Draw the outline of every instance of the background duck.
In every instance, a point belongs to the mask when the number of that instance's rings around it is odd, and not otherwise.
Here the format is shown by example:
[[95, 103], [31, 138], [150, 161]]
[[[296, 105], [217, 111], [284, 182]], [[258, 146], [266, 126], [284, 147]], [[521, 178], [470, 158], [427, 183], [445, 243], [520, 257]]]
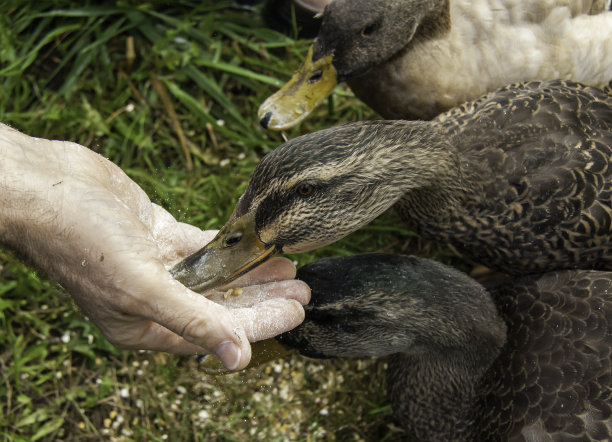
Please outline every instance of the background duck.
[[306, 308], [306, 319], [299, 327], [276, 338], [280, 343], [305, 355], [320, 358], [389, 356], [388, 389], [395, 415], [413, 439], [425, 441], [451, 440], [472, 441], [576, 441], [609, 440], [612, 435], [612, 390], [610, 376], [612, 361], [612, 272], [575, 270], [559, 271], [516, 279], [486, 290], [478, 283], [460, 272], [434, 261], [398, 255], [367, 254], [314, 261], [299, 270], [297, 275], [312, 288], [312, 301]]
[[262, 126], [276, 130], [282, 130], [293, 126], [307, 116], [317, 104], [330, 94], [337, 83], [346, 81], [357, 96], [382, 116], [391, 119], [429, 119], [455, 106], [510, 83], [531, 80], [567, 79], [595, 86], [605, 86], [612, 78], [612, 14], [608, 13], [611, 0], [425, 0], [335, 0], [324, 10], [320, 31], [302, 68], [285, 86], [261, 105], [258, 114]]
[[466, 259], [509, 273], [520, 274], [567, 268], [612, 269], [611, 229], [612, 225], [612, 96], [598, 89], [567, 82], [531, 82], [509, 86], [439, 116], [431, 121], [369, 121], [352, 123], [308, 134], [291, 140], [264, 157], [256, 168], [230, 219], [210, 244], [178, 265], [173, 272], [184, 284], [197, 289], [223, 284], [279, 252], [302, 253], [331, 243], [355, 231], [395, 204], [410, 227], [426, 238], [448, 244]]

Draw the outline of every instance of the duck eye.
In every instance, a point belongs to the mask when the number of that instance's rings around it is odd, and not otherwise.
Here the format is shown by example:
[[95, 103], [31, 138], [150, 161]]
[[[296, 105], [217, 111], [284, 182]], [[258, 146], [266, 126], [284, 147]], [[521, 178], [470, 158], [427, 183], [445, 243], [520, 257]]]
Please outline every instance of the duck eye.
[[367, 37], [373, 34], [378, 28], [378, 24], [376, 23], [371, 23], [367, 25], [361, 30], [361, 34], [363, 37]]
[[241, 241], [242, 237], [242, 233], [238, 232], [234, 232], [229, 235], [225, 240], [225, 242], [224, 246], [227, 247], [231, 247], [235, 245]]
[[313, 193], [314, 187], [312, 184], [306, 183], [302, 183], [298, 185], [297, 190], [298, 194], [302, 196], [308, 196]]

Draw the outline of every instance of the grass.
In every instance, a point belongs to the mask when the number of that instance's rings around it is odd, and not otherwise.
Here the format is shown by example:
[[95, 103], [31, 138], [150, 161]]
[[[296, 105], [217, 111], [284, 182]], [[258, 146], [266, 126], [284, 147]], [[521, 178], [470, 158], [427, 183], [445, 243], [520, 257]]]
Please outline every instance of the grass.
[[[349, 90], [341, 87], [333, 99], [299, 127], [284, 134], [266, 132], [257, 125], [256, 107], [296, 71], [310, 43], [290, 36], [269, 29], [261, 19], [261, 7], [242, 6], [230, 1], [190, 1], [162, 2], [119, 0], [107, 2], [59, 1], [2, 2], [0, 6], [0, 120], [32, 136], [76, 141], [98, 152], [122, 167], [152, 198], [180, 219], [206, 229], [218, 229], [228, 218], [258, 159], [288, 138], [346, 121], [375, 118], [372, 112], [352, 96]], [[238, 374], [215, 378], [203, 374], [194, 358], [155, 353], [121, 351], [111, 346], [74, 306], [69, 296], [55, 283], [42, 278], [7, 251], [0, 251], [0, 322], [4, 332], [0, 337], [0, 433], [5, 441], [58, 440], [392, 440], [401, 438], [386, 398], [383, 361], [314, 361], [297, 356]], [[319, 256], [344, 255], [369, 250], [406, 251], [406, 238], [412, 234], [399, 226], [394, 215], [388, 215], [337, 244], [314, 253], [295, 257], [301, 264]]]

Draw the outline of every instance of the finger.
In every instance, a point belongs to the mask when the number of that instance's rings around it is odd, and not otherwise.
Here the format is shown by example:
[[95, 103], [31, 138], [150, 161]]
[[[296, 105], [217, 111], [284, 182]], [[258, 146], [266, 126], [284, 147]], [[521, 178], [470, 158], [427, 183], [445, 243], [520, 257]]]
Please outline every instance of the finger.
[[274, 257], [232, 282], [223, 287], [222, 289], [227, 289], [233, 287], [242, 287], [263, 284], [270, 282], [286, 280], [293, 280], [296, 275], [296, 267], [289, 259], [282, 257]]
[[217, 232], [213, 230], [205, 231], [189, 224], [177, 222], [171, 214], [161, 207], [152, 203], [152, 215], [150, 220], [145, 220], [158, 247], [163, 262], [171, 266], [203, 247], [213, 239]]
[[177, 242], [175, 247], [183, 249], [187, 253], [191, 254], [199, 250], [213, 240], [219, 230], [203, 230], [191, 224], [179, 222], [176, 229], [180, 229], [182, 242]]
[[169, 353], [185, 355], [192, 354], [207, 354], [212, 352], [210, 350], [191, 343], [159, 324], [146, 320], [142, 321], [146, 321], [138, 339], [132, 339], [133, 327], [137, 325], [132, 321], [128, 324], [122, 324], [126, 330], [122, 333], [120, 332], [123, 327], [119, 326], [114, 328], [113, 332], [110, 336], [105, 333], [105, 337], [114, 345], [121, 349], [143, 350], [160, 351]]
[[149, 327], [143, 334], [141, 339], [138, 345], [131, 344], [125, 345], [113, 343], [118, 347], [128, 349], [132, 349], [158, 351], [181, 355], [202, 355], [214, 353], [224, 364], [226, 368], [234, 370], [240, 370], [245, 368], [250, 360], [251, 356], [251, 349], [248, 343], [248, 337], [244, 330], [240, 329], [240, 338], [242, 342], [246, 343], [246, 352], [242, 351], [240, 362], [234, 369], [231, 363], [232, 355], [228, 355], [226, 343], [222, 343], [217, 351], [210, 351], [204, 348], [191, 343], [162, 326], [155, 323], [150, 323]]
[[284, 332], [292, 329], [299, 325], [304, 320], [305, 314], [304, 310], [301, 304], [297, 300], [279, 298], [265, 301], [250, 308], [243, 308], [231, 310], [231, 314], [234, 318], [235, 323], [240, 324], [245, 331], [247, 337], [250, 342], [255, 342], [273, 337]]
[[[251, 352], [249, 342], [243, 329], [235, 323], [232, 316], [226, 308], [208, 300], [203, 296], [188, 289], [178, 282], [172, 279], [169, 274], [163, 275], [148, 274], [147, 282], [149, 289], [146, 303], [140, 303], [137, 307], [139, 311], [134, 313], [160, 325], [180, 336], [188, 342], [216, 354], [228, 369], [235, 370], [245, 367], [249, 363]], [[169, 346], [167, 342], [163, 344], [166, 351]]]
[[293, 299], [304, 305], [308, 303], [310, 299], [310, 289], [304, 281], [294, 280], [286, 280], [261, 285], [249, 286], [242, 288], [241, 292], [237, 293], [234, 290], [226, 292], [215, 292], [207, 295], [208, 299], [224, 306], [230, 309], [237, 308], [251, 307], [256, 304], [272, 299], [278, 298]]

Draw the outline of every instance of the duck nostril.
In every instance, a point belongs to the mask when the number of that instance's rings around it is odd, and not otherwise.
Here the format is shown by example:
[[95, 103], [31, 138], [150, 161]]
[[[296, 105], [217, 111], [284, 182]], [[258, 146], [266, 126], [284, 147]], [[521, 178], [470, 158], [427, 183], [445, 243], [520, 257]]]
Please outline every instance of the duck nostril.
[[236, 232], [231, 234], [225, 239], [225, 243], [224, 246], [229, 248], [235, 245], [240, 242], [242, 238], [242, 234], [238, 232]]
[[311, 84], [319, 81], [322, 77], [322, 70], [320, 69], [318, 70], [316, 70], [311, 76], [308, 81]]
[[370, 23], [362, 29], [361, 34], [364, 37], [368, 37], [375, 33], [378, 29], [380, 24], [376, 23]]
[[270, 122], [272, 116], [272, 112], [270, 111], [268, 112], [266, 112], [259, 122], [261, 126], [265, 129], [267, 129]]

